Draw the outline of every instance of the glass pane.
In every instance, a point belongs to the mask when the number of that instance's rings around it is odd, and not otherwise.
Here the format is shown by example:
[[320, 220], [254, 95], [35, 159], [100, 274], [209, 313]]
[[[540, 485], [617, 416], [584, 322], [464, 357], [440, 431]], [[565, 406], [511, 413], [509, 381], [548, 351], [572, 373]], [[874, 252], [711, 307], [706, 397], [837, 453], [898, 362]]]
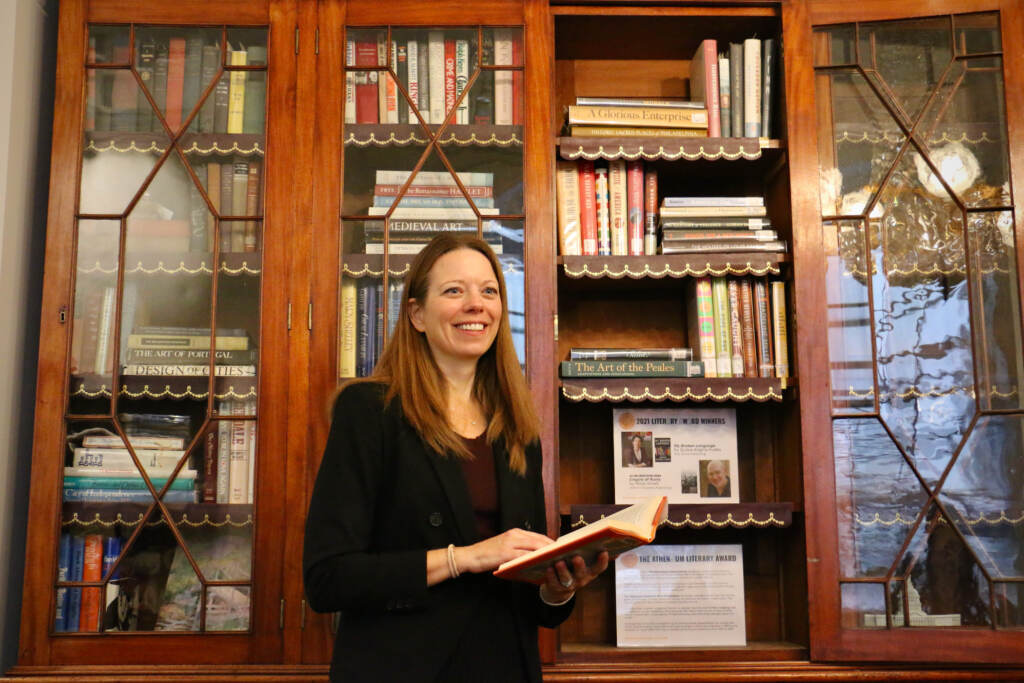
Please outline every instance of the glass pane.
[[835, 464], [840, 572], [845, 577], [881, 577], [886, 575], [897, 559], [900, 550], [927, 501], [927, 493], [888, 435], [875, 418], [839, 419], [833, 421], [833, 444]]
[[874, 359], [872, 353], [870, 319], [871, 315], [867, 283], [866, 248], [863, 223], [859, 221], [840, 221], [836, 223], [826, 221], [823, 226], [826, 249], [826, 275], [832, 408], [834, 414], [875, 412], [873, 377], [874, 373]]
[[956, 51], [957, 55], [968, 55], [1001, 51], [1001, 41], [999, 16], [997, 12], [956, 15], [953, 18]]
[[1014, 473], [1021, 471], [1024, 463], [1024, 423], [1018, 415], [982, 416], [975, 425], [942, 488], [940, 498], [949, 512], [956, 527], [967, 542], [976, 559], [990, 576], [1002, 578], [1024, 578], [1021, 562], [1020, 516], [1024, 511], [1024, 494]]
[[933, 505], [929, 510], [924, 521], [917, 529], [897, 569], [897, 576], [906, 579], [907, 598], [909, 605], [910, 626], [978, 626], [990, 624], [988, 581], [981, 571], [975, 558], [947, 518]]
[[873, 82], [891, 98], [903, 122], [907, 125], [916, 118], [952, 59], [951, 47], [950, 22], [948, 17], [931, 18], [861, 24], [859, 28], [859, 62]]
[[1024, 583], [1014, 582], [998, 582], [993, 584], [993, 591], [995, 600], [996, 618], [996, 625], [1003, 628], [1007, 628], [1024, 626], [1024, 612], [1019, 608], [1024, 602]]
[[831, 102], [831, 119], [819, 121], [819, 162], [821, 177], [822, 210], [825, 215], [860, 215], [864, 213], [905, 140], [905, 136], [861, 73], [845, 72], [819, 72], [816, 76], [818, 102]]
[[884, 583], [842, 583], [841, 588], [842, 625], [847, 628], [886, 628], [886, 596]]
[[443, 151], [458, 172], [475, 206], [485, 215], [519, 215], [523, 213], [523, 184], [522, 180], [523, 152], [521, 139], [504, 129], [485, 126], [483, 134], [473, 130], [470, 134], [478, 139], [486, 133], [491, 144], [484, 146], [467, 146], [468, 139], [458, 139], [458, 130], [453, 130], [442, 134]]
[[934, 484], [942, 474], [976, 410], [974, 399], [974, 376], [968, 295], [963, 236], [963, 214], [942, 189], [924, 185], [922, 169], [927, 170], [920, 156], [909, 148], [878, 197], [882, 211], [880, 241], [872, 250], [881, 257], [882, 273], [874, 278], [873, 287], [880, 413], [885, 423], [913, 459], [925, 480]]
[[88, 54], [87, 59], [88, 63], [103, 64], [114, 64], [127, 65], [131, 59], [128, 52], [129, 44], [129, 27], [124, 25], [107, 26], [101, 25], [90, 25], [89, 30]]
[[113, 385], [114, 333], [117, 298], [117, 274], [120, 222], [80, 220], [79, 224], [78, 261], [72, 329], [70, 402], [69, 409], [72, 414], [97, 414], [110, 412], [110, 392]]
[[492, 221], [484, 223], [484, 238], [497, 254], [502, 267], [506, 288], [506, 294], [511, 336], [521, 365], [525, 367], [526, 357], [526, 337], [524, 247], [525, 230], [523, 221], [510, 220]]
[[851, 24], [846, 24], [814, 29], [815, 58], [815, 66], [851, 65], [856, 63], [856, 56], [855, 52], [856, 40], [855, 26]]

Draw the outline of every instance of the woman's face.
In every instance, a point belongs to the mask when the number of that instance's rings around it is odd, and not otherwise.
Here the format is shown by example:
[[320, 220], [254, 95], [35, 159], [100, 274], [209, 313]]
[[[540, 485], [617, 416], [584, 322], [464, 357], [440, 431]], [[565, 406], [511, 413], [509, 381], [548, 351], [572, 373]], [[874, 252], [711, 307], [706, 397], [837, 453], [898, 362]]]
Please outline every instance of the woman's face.
[[414, 300], [410, 300], [410, 318], [414, 327], [425, 335], [437, 363], [443, 368], [449, 365], [477, 360], [493, 344], [502, 315], [502, 307], [498, 281], [490, 262], [484, 255], [473, 249], [463, 248], [446, 253], [435, 262], [428, 275], [427, 293], [422, 306]]

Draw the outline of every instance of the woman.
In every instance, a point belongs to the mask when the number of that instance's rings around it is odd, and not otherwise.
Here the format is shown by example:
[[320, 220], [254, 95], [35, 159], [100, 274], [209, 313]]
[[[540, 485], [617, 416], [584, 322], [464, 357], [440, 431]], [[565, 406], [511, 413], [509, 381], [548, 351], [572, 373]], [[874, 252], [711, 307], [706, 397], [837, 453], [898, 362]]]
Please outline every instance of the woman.
[[415, 259], [406, 280], [398, 325], [371, 378], [347, 384], [335, 402], [331, 429], [311, 501], [305, 539], [304, 576], [307, 596], [314, 611], [342, 611], [331, 668], [331, 681], [541, 681], [536, 626], [555, 626], [569, 616], [575, 592], [608, 566], [606, 553], [588, 568], [579, 557], [550, 569], [542, 586], [504, 581], [490, 575], [499, 564], [548, 544], [536, 416], [514, 351], [507, 314], [505, 285], [497, 259], [484, 242], [474, 236], [440, 234]]

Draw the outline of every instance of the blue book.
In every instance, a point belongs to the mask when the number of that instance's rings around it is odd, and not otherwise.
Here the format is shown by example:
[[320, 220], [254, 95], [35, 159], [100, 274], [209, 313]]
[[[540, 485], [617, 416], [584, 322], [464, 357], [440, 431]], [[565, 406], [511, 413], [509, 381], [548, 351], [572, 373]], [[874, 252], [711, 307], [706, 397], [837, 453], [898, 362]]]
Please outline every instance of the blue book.
[[[58, 551], [58, 582], [68, 581], [72, 560], [72, 538], [70, 534], [64, 533], [60, 537]], [[56, 591], [55, 620], [55, 632], [64, 632], [68, 630], [67, 614], [69, 598], [69, 589], [65, 587], [58, 587]]]
[[[116, 536], [108, 536], [104, 538], [104, 547], [102, 569], [103, 576], [106, 577], [110, 569], [119, 557], [122, 547], [122, 539]], [[109, 579], [119, 578], [119, 573], [109, 577]]]
[[[72, 582], [81, 581], [83, 576], [85, 543], [84, 536], [78, 535], [71, 535], [71, 559], [68, 580]], [[65, 631], [78, 631], [81, 607], [81, 588], [68, 588], [67, 609], [65, 613]]]
[[[154, 499], [148, 490], [113, 490], [92, 488], [78, 489], [64, 488], [64, 502], [132, 502], [151, 503]], [[164, 503], [190, 503], [197, 502], [195, 490], [170, 490], [163, 497]]]

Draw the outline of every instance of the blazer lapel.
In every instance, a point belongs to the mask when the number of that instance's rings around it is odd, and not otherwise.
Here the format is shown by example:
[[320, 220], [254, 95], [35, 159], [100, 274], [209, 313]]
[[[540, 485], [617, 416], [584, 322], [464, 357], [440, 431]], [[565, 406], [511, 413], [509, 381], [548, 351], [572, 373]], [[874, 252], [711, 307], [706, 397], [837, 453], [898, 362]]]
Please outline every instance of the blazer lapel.
[[459, 538], [460, 544], [467, 544], [478, 540], [470, 497], [461, 465], [456, 457], [443, 457], [433, 452], [427, 451], [427, 456], [433, 467], [442, 488], [450, 504]]

